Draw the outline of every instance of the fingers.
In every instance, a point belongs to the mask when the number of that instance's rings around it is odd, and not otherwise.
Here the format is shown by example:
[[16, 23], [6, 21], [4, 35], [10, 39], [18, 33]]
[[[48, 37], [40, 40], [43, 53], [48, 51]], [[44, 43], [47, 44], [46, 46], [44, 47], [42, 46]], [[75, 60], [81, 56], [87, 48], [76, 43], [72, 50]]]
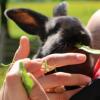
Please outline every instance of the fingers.
[[41, 100], [49, 100], [49, 99], [46, 93], [43, 88], [33, 75], [30, 74], [30, 76], [34, 82], [35, 84], [33, 87], [33, 89], [30, 94], [30, 99], [33, 100], [40, 100], [41, 97]]
[[63, 97], [66, 97], [67, 95], [67, 99], [70, 100], [70, 98], [84, 88], [80, 88], [78, 89], [67, 91], [64, 93], [63, 92]]
[[86, 60], [86, 56], [84, 54], [76, 53], [65, 53], [63, 54], [52, 54], [47, 56], [42, 59], [42, 60], [46, 60], [48, 62], [48, 66], [49, 64], [52, 68], [52, 65], [54, 67], [58, 67], [62, 66], [67, 65], [79, 64], [85, 62]]
[[69, 91], [68, 91], [61, 93], [47, 93], [48, 96], [50, 100], [70, 100], [70, 98], [81, 90], [82, 88], [81, 89], [77, 89]]
[[5, 84], [4, 93], [4, 97], [5, 99], [3, 100], [29, 100], [26, 92], [22, 84], [21, 79], [19, 76], [15, 75], [12, 75], [10, 74], [6, 76]]
[[5, 89], [6, 91], [4, 92], [8, 94], [5, 94], [6, 99], [3, 100], [30, 100], [31, 97], [31, 100], [40, 100], [41, 97], [41, 100], [48, 100], [48, 98], [44, 90], [38, 82], [35, 77], [30, 74], [29, 74], [30, 76], [33, 80], [35, 84], [35, 86], [33, 86], [33, 89], [30, 95], [30, 98], [28, 97], [25, 89], [22, 83], [22, 82], [21, 78], [18, 72], [19, 70], [19, 63], [20, 61], [24, 63], [26, 66], [30, 65], [31, 60], [27, 58], [25, 59], [16, 61], [11, 69], [7, 74], [6, 76]]
[[40, 78], [39, 77], [44, 75], [44, 71], [42, 70], [41, 69], [41, 63], [37, 62], [39, 61], [33, 60], [31, 61], [30, 62], [30, 63], [25, 64], [25, 66], [28, 72], [29, 72], [35, 76], [36, 78]]
[[47, 61], [48, 65], [48, 67], [52, 69], [56, 67], [60, 67], [65, 65], [69, 65], [82, 63], [85, 62], [86, 58], [86, 56], [82, 54], [78, 53], [66, 53], [64, 54], [52, 54], [45, 57], [41, 59], [36, 59], [31, 61], [31, 65], [27, 67], [27, 70], [31, 73], [36, 77], [41, 77], [39, 76], [43, 75], [43, 70], [45, 73], [45, 67], [43, 68], [42, 69], [43, 61]]
[[7, 74], [8, 75], [12, 75], [10, 76], [15, 75], [19, 76], [19, 62], [23, 62], [23, 63], [25, 66], [26, 68], [26, 64], [27, 65], [30, 63], [30, 59], [28, 58], [24, 58], [24, 59], [16, 61], [11, 67]]
[[41, 85], [42, 85], [44, 89], [46, 89], [62, 86], [70, 86], [77, 85], [75, 86], [79, 85], [77, 86], [86, 85], [92, 80], [87, 76], [79, 74], [72, 74], [60, 72], [57, 73], [53, 73], [55, 74], [48, 75], [44, 77], [39, 78], [39, 81]]
[[22, 59], [28, 57], [30, 50], [30, 45], [29, 40], [26, 36], [22, 36], [20, 40], [19, 46], [14, 56], [13, 61], [18, 61], [16, 60]]

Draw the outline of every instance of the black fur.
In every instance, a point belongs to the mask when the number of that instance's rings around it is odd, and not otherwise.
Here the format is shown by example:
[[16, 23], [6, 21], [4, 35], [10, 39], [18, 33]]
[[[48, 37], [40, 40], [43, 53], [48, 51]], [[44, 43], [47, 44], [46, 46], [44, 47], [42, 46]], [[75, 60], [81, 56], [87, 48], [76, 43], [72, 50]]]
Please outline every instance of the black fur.
[[[54, 12], [53, 13], [54, 17], [52, 18], [48, 18], [48, 17], [41, 14], [37, 12], [27, 9], [23, 8], [15, 9], [11, 9], [6, 11], [6, 16], [7, 16], [13, 20], [17, 25], [25, 31], [29, 33], [29, 34], [38, 35], [41, 39], [43, 41], [43, 45], [42, 46], [36, 55], [36, 58], [40, 58], [46, 56], [50, 54], [57, 53], [63, 53], [74, 52], [83, 53], [87, 55], [87, 59], [85, 63], [76, 65], [70, 65], [69, 67], [65, 67], [57, 68], [57, 71], [69, 72], [74, 73], [79, 73], [87, 75], [92, 77], [91, 59], [89, 54], [75, 47], [75, 46], [77, 43], [81, 43], [85, 45], [91, 46], [91, 39], [88, 31], [86, 30], [78, 19], [74, 17], [68, 16], [67, 15], [65, 2], [59, 5], [54, 8]], [[60, 8], [60, 12], [59, 10]], [[76, 66], [78, 67], [75, 67]]]

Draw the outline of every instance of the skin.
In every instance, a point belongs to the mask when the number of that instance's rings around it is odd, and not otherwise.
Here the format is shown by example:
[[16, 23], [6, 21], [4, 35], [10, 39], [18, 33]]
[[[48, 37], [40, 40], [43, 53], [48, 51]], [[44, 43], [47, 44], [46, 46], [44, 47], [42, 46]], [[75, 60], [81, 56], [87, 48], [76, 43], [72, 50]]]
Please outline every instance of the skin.
[[[30, 50], [30, 47], [28, 38], [24, 36], [22, 36], [20, 40], [19, 47], [16, 52], [13, 59], [13, 64], [11, 64], [10, 68], [5, 78], [4, 85], [2, 88], [0, 96], [1, 97], [0, 100], [40, 100], [41, 97], [41, 100], [69, 100], [71, 97], [72, 96], [77, 93], [81, 90], [81, 88], [79, 89], [67, 91], [60, 91], [60, 93], [59, 94], [58, 90], [54, 90], [54, 92], [50, 92], [46, 90], [51, 89], [52, 89], [56, 87], [60, 87], [64, 85], [69, 86], [75, 85], [79, 85], [83, 87], [84, 86], [88, 84], [91, 80], [88, 76], [83, 75], [79, 74], [75, 74], [60, 72], [55, 73], [48, 75], [44, 75], [44, 71], [45, 70], [41, 69], [43, 61], [46, 60], [50, 66], [49, 67], [55, 68], [59, 66], [70, 65], [75, 64], [79, 64], [85, 62], [86, 58], [86, 56], [82, 54], [76, 53], [55, 54], [49, 55], [43, 58], [39, 59], [29, 60], [31, 59], [27, 58]], [[21, 61], [24, 63], [25, 67], [27, 70], [30, 76], [35, 83], [35, 84], [30, 94], [28, 96], [22, 84], [21, 78], [19, 74], [18, 75], [19, 63]], [[26, 47], [28, 48], [25, 48]]]
[[[92, 33], [91, 35], [93, 39], [92, 42], [92, 47], [96, 49], [100, 49], [100, 9], [98, 9], [91, 17], [87, 24], [86, 28]], [[93, 55], [94, 61], [95, 59], [94, 63], [96, 63], [97, 59], [98, 59], [99, 55]]]

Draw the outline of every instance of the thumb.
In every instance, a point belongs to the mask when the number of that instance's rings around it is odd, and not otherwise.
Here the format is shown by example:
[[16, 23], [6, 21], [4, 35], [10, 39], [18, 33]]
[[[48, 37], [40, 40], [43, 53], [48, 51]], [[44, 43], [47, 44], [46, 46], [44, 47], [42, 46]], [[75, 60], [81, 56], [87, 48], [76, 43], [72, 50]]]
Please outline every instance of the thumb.
[[30, 45], [28, 37], [24, 36], [23, 35], [20, 39], [19, 47], [18, 48], [15, 53], [13, 60], [14, 61], [16, 61], [20, 59], [27, 58], [29, 54], [30, 50]]

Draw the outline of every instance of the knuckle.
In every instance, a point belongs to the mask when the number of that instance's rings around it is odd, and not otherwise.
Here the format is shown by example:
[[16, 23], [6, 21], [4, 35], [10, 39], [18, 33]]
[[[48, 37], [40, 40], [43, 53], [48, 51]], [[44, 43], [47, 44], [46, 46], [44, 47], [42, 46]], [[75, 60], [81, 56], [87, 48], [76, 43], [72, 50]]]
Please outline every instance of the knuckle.
[[11, 86], [16, 84], [16, 81], [20, 79], [20, 77], [19, 76], [14, 74], [9, 74], [9, 72], [6, 76], [5, 80], [8, 85]]

